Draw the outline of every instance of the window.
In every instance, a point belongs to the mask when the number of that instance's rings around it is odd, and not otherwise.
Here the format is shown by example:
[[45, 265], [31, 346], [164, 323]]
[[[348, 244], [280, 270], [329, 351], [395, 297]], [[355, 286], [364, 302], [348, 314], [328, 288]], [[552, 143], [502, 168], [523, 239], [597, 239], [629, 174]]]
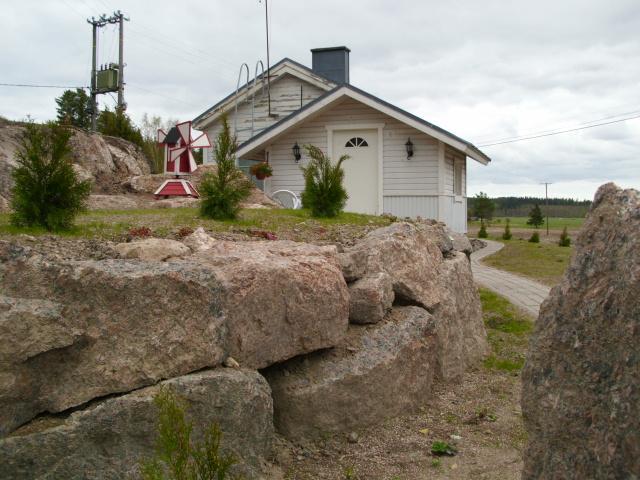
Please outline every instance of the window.
[[354, 137], [349, 140], [345, 145], [345, 147], [368, 147], [368, 143], [363, 138], [359, 137]]
[[454, 194], [459, 196], [463, 195], [463, 185], [462, 181], [463, 169], [463, 163], [459, 161], [455, 161], [454, 164]]

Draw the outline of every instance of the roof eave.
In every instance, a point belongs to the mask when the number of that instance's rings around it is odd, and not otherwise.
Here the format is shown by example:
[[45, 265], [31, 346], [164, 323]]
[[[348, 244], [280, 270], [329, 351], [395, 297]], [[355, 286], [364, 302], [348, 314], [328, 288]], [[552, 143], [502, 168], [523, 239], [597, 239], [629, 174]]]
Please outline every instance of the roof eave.
[[266, 144], [316, 113], [328, 107], [343, 96], [347, 96], [363, 103], [368, 104], [375, 103], [374, 108], [398, 120], [459, 150], [483, 165], [487, 165], [491, 159], [472, 144], [436, 126], [351, 85], [347, 84], [338, 86], [296, 111], [247, 141], [239, 147], [237, 153], [238, 157], [251, 153], [262, 148]]

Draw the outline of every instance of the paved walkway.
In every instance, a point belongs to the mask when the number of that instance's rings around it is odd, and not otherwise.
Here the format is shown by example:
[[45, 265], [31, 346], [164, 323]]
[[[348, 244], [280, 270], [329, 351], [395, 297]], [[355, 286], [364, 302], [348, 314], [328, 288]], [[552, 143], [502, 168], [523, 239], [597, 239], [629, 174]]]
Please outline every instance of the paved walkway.
[[502, 243], [483, 239], [488, 246], [471, 254], [471, 264], [474, 277], [477, 283], [501, 295], [537, 319], [541, 302], [549, 295], [550, 287], [514, 274], [485, 265], [479, 260], [498, 251], [504, 247]]

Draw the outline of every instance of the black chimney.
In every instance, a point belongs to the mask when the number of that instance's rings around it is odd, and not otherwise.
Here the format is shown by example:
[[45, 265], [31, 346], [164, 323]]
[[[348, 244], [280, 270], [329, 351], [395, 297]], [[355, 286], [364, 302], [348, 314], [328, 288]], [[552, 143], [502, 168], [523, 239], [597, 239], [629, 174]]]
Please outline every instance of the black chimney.
[[316, 73], [338, 84], [342, 84], [349, 83], [349, 57], [350, 49], [344, 46], [338, 46], [340, 47], [320, 48], [312, 49], [312, 70]]

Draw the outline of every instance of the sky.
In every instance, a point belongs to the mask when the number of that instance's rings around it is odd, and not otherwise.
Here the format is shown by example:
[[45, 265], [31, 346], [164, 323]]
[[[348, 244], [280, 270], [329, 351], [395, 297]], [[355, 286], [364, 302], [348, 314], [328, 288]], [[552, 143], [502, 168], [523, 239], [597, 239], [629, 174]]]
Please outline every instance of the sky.
[[[271, 65], [285, 56], [311, 66], [311, 48], [345, 45], [351, 49], [350, 83], [450, 131], [480, 147], [493, 161], [486, 167], [470, 160], [468, 195], [486, 192], [491, 196], [544, 196], [544, 182], [549, 182], [549, 196], [590, 199], [599, 185], [611, 180], [624, 187], [640, 188], [640, 118], [529, 140], [486, 146], [503, 140], [556, 132], [640, 115], [640, 2], [636, 0], [440, 1], [426, 0], [269, 0]], [[131, 20], [125, 23], [125, 97], [131, 117], [138, 123], [144, 113], [183, 120], [192, 119], [235, 89], [240, 65], [245, 61], [253, 71], [257, 60], [266, 60], [264, 0], [137, 1], [89, 0], [25, 0], [4, 3], [0, 20], [0, 83], [82, 86], [89, 85], [91, 57], [91, 28], [85, 18], [121, 9]], [[18, 120], [29, 116], [37, 121], [55, 118], [55, 98], [62, 89], [0, 87], [0, 116]], [[117, 33], [114, 25], [100, 30], [98, 63], [117, 61]], [[114, 98], [104, 95], [100, 104], [114, 107]]]

